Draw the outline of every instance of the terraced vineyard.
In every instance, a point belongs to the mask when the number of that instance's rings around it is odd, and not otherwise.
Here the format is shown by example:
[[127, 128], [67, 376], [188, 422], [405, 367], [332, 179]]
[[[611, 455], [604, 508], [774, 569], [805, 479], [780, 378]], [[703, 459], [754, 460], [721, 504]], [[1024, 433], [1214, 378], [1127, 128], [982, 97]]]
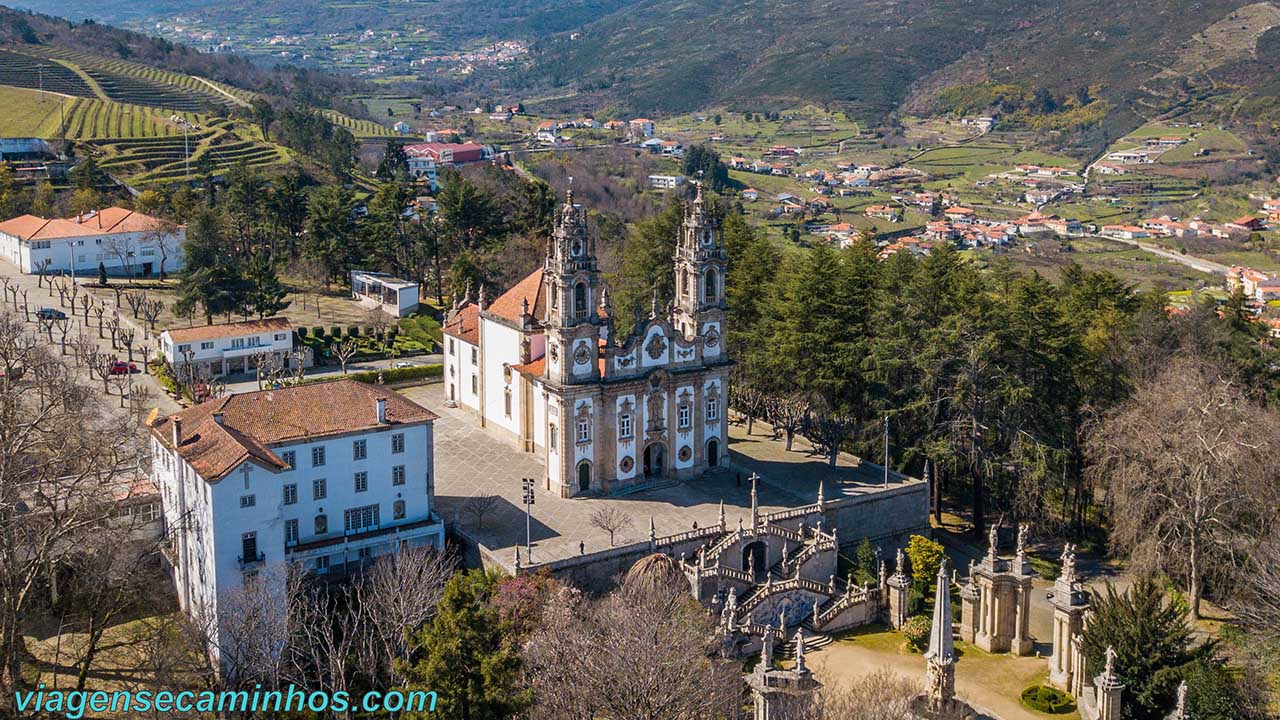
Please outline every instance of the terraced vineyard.
[[263, 167], [289, 160], [287, 152], [276, 146], [240, 136], [231, 122], [224, 119], [213, 119], [184, 138], [180, 129], [173, 135], [92, 141], [91, 145], [106, 155], [99, 165], [113, 173], [130, 177], [131, 183], [140, 184], [176, 181], [186, 177], [205, 156], [210, 159], [215, 173], [222, 173], [241, 163], [251, 167]]
[[0, 85], [34, 89], [42, 88], [46, 91], [81, 97], [95, 97], [96, 93], [80, 75], [70, 68], [48, 59], [42, 59], [27, 55], [0, 49]]
[[376, 122], [369, 120], [353, 118], [331, 110], [324, 110], [325, 117], [335, 124], [348, 130], [357, 138], [390, 136], [394, 134], [392, 130]]

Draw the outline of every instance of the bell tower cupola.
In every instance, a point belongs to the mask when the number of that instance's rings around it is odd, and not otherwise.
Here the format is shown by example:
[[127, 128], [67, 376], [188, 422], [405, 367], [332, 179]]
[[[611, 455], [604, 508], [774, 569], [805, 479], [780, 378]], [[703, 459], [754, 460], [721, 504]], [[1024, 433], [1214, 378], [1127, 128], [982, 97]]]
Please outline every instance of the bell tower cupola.
[[703, 337], [705, 349], [712, 355], [719, 353], [719, 340], [724, 333], [725, 306], [724, 295], [726, 271], [726, 255], [722, 243], [720, 221], [715, 207], [705, 193], [702, 182], [696, 182], [695, 198], [687, 205], [674, 259], [676, 297], [672, 314], [672, 323], [686, 338]]

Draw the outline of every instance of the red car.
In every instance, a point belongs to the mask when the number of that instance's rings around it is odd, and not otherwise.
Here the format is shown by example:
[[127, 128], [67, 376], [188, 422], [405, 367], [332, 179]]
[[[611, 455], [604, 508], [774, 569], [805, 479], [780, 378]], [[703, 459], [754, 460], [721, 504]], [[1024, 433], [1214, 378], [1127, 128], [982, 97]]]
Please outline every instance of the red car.
[[110, 374], [114, 375], [129, 374], [135, 373], [139, 370], [135, 364], [117, 360], [112, 363], [110, 370]]

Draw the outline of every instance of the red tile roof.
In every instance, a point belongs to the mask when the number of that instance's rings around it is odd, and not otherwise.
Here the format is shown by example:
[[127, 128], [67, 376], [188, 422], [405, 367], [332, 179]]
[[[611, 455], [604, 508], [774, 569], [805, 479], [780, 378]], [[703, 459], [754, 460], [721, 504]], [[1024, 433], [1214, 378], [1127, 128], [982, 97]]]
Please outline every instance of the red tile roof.
[[166, 330], [173, 341], [182, 343], [271, 332], [287, 331], [292, 332], [292, 325], [287, 317], [274, 317], [265, 319], [182, 328], [170, 328]]
[[[265, 467], [283, 470], [289, 466], [271, 449], [273, 445], [372, 429], [381, 426], [377, 419], [377, 398], [386, 398], [386, 421], [391, 426], [423, 423], [437, 419], [437, 415], [391, 390], [344, 379], [273, 390], [236, 394], [208, 401], [156, 421], [152, 425], [152, 432], [165, 447], [173, 449], [173, 418], [181, 420], [180, 454], [206, 481], [217, 482], [245, 461], [253, 461]], [[218, 423], [213, 416], [222, 413], [222, 422]]]
[[472, 302], [462, 307], [447, 320], [442, 329], [445, 334], [452, 336], [472, 345], [479, 345], [479, 329], [478, 306]]
[[544, 317], [545, 303], [545, 295], [542, 291], [543, 281], [543, 271], [540, 267], [495, 300], [487, 308], [488, 312], [516, 323], [520, 322], [520, 317], [523, 301], [528, 300], [530, 314], [536, 319]]

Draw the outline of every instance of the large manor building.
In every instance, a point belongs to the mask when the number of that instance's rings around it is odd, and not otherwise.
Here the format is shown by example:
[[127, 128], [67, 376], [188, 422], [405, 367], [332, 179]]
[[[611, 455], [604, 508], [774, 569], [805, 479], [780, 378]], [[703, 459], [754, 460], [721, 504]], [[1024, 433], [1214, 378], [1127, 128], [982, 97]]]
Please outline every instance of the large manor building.
[[519, 448], [545, 457], [545, 488], [567, 497], [694, 476], [725, 463], [727, 386], [730, 363], [724, 348], [725, 318], [724, 284], [726, 260], [718, 221], [700, 187], [685, 213], [673, 261], [676, 295], [670, 313], [660, 313], [656, 301], [648, 318], [638, 322], [629, 337], [615, 337], [609, 290], [603, 283], [584, 209], [574, 204], [571, 190], [558, 211], [544, 265], [489, 304], [482, 290], [474, 303], [468, 295], [446, 318], [445, 379], [447, 400], [477, 412], [482, 425], [507, 435]]

